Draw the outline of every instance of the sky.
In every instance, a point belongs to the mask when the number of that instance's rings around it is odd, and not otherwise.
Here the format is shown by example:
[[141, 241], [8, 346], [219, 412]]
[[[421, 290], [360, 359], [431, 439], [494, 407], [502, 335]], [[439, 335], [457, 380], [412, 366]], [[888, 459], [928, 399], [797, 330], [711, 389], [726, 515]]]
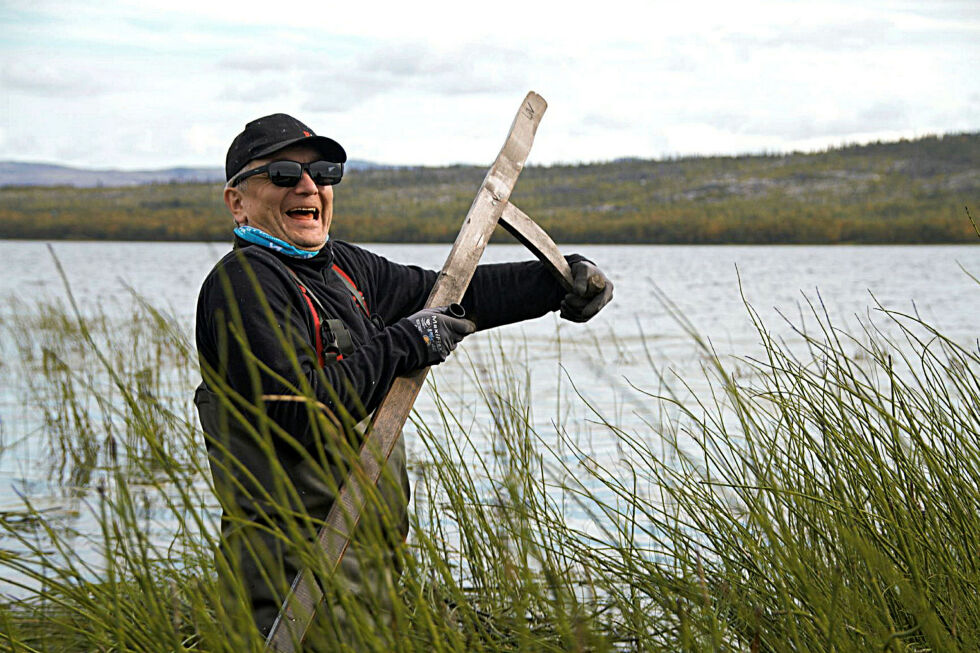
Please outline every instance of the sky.
[[980, 130], [980, 0], [721, 1], [595, 0], [591, 2], [515, 0], [388, 2], [277, 2], [245, 0], [101, 0], [90, 2], [0, 0], [0, 160], [43, 162], [91, 168], [152, 169], [176, 166], [222, 167], [228, 145], [250, 119], [283, 111], [343, 143], [351, 159], [405, 165], [489, 164], [497, 154], [514, 115], [529, 89], [540, 93], [549, 103], [528, 162], [535, 164], [590, 162], [618, 159], [817, 150], [846, 144]]

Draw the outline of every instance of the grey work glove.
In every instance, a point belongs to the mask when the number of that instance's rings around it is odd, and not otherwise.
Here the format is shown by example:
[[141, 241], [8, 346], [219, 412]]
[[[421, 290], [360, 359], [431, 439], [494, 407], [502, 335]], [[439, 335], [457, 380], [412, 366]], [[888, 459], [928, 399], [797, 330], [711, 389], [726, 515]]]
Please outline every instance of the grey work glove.
[[463, 313], [462, 307], [454, 304], [450, 307], [439, 307], [424, 309], [408, 317], [411, 322], [421, 334], [427, 346], [428, 356], [425, 365], [433, 365], [443, 362], [465, 336], [475, 331], [476, 327], [473, 322], [462, 317]]
[[565, 319], [575, 322], [585, 322], [595, 316], [601, 308], [611, 301], [613, 294], [613, 284], [595, 265], [588, 261], [583, 260], [570, 264], [573, 280], [573, 288], [565, 297], [561, 304], [561, 316]]

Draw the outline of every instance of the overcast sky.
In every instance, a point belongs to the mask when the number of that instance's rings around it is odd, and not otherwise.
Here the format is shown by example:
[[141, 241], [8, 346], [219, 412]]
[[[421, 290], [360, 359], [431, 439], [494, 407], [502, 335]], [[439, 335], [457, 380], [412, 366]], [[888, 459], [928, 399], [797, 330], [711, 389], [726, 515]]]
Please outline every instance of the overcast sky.
[[344, 144], [351, 158], [393, 164], [489, 163], [496, 155], [520, 101], [533, 88], [550, 102], [529, 161], [540, 164], [683, 155], [809, 150], [849, 143], [980, 129], [980, 0], [804, 2], [749, 0], [733, 2], [595, 0], [582, 3], [497, 0], [436, 2], [299, 2], [183, 0], [94, 0], [90, 2], [0, 0], [0, 160], [42, 161], [87, 167], [141, 168], [223, 165], [227, 146], [248, 120], [273, 112], [287, 112]]

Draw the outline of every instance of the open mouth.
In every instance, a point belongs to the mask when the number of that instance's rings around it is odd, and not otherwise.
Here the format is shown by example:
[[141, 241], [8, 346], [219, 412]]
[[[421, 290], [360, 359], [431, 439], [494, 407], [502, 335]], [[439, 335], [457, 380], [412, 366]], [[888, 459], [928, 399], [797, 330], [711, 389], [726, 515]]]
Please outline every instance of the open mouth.
[[316, 221], [319, 217], [320, 213], [319, 209], [312, 207], [296, 207], [285, 212], [290, 217], [299, 220], [311, 220]]

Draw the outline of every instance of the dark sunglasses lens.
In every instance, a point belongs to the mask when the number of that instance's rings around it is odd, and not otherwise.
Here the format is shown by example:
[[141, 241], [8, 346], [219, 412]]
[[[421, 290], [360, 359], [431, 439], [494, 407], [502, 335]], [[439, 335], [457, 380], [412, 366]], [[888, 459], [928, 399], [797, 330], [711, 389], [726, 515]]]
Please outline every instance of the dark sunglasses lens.
[[316, 184], [321, 185], [333, 185], [339, 183], [342, 177], [343, 171], [342, 165], [336, 163], [324, 161], [316, 161], [309, 164], [308, 168], [311, 177]]
[[268, 164], [268, 173], [270, 181], [277, 186], [286, 187], [291, 187], [296, 185], [300, 180], [303, 173], [303, 169], [300, 163], [292, 161], [279, 161]]

